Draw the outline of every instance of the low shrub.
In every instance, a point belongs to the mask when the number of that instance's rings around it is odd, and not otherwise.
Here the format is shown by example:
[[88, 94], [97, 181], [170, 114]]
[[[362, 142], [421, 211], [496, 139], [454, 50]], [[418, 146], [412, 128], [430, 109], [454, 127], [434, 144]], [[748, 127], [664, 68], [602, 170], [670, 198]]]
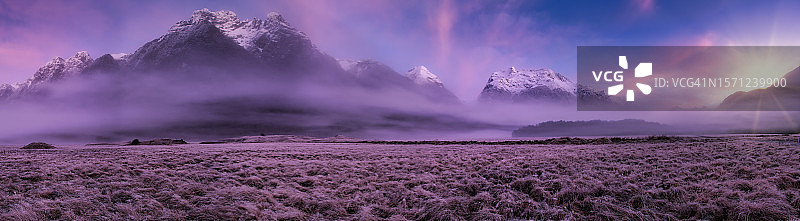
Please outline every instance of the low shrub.
[[21, 148], [22, 149], [55, 149], [56, 147], [50, 144], [42, 142], [33, 142], [31, 143], [26, 145]]

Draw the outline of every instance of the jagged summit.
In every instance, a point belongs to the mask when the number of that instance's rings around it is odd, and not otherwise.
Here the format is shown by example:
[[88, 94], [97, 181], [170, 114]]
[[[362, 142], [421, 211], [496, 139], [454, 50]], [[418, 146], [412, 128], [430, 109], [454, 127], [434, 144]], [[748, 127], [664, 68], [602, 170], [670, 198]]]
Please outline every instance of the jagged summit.
[[235, 29], [241, 26], [243, 23], [234, 12], [230, 11], [220, 10], [222, 11], [213, 12], [206, 8], [194, 11], [190, 18], [187, 20], [183, 20], [178, 22], [169, 29], [169, 32], [178, 32], [187, 30], [190, 26], [197, 25], [203, 22], [209, 22], [213, 24], [217, 27], [224, 31], [229, 30]]
[[[199, 16], [195, 23], [182, 26], [179, 30], [173, 28], [173, 30], [155, 40], [148, 42], [131, 54], [126, 62], [132, 70], [182, 70], [187, 68], [204, 69], [200, 66], [214, 66], [225, 68], [246, 65], [255, 61], [255, 57], [238, 45], [235, 41], [228, 37], [217, 27], [211, 21]], [[187, 23], [183, 21], [178, 24]]]
[[289, 23], [285, 21], [282, 15], [276, 12], [269, 12], [264, 20], [257, 18], [250, 20], [241, 20], [234, 12], [225, 10], [213, 11], [206, 8], [195, 11], [189, 19], [178, 22], [170, 28], [169, 32], [179, 32], [188, 30], [192, 26], [205, 22], [209, 22], [218, 28], [226, 35], [235, 41], [241, 46], [249, 51], [256, 53], [263, 53], [265, 48], [264, 44], [270, 41], [274, 41], [287, 36], [308, 40], [307, 35], [293, 28]]
[[288, 26], [282, 15], [276, 12], [270, 12], [267, 14], [267, 18], [270, 22], [271, 21], [278, 23], [285, 24], [285, 26]]
[[4, 99], [22, 94], [23, 93], [30, 94], [34, 94], [38, 92], [47, 84], [69, 78], [79, 74], [90, 65], [93, 61], [90, 55], [85, 51], [81, 51], [66, 59], [59, 57], [55, 57], [41, 67], [37, 69], [33, 76], [25, 81], [13, 84], [4, 84], [0, 86], [0, 99]]
[[487, 86], [491, 85], [492, 87], [515, 93], [520, 93], [526, 90], [537, 87], [542, 86], [552, 89], [560, 89], [574, 93], [576, 87], [574, 83], [559, 73], [557, 73], [548, 68], [532, 69], [523, 69], [519, 70], [513, 66], [508, 69], [495, 72], [491, 75], [487, 83]]
[[61, 80], [77, 74], [89, 65], [92, 61], [92, 59], [86, 51], [81, 51], [66, 60], [60, 57], [56, 57], [37, 70], [33, 77], [29, 80], [31, 85], [35, 85], [46, 82], [51, 82]]
[[429, 71], [425, 66], [415, 66], [406, 73], [406, 77], [412, 80], [416, 84], [421, 86], [444, 87], [438, 76]]
[[571, 81], [562, 75], [548, 68], [532, 69], [519, 69], [515, 67], [511, 67], [507, 69], [493, 72], [480, 95], [479, 100], [484, 101], [489, 101], [500, 100], [516, 102], [545, 100], [543, 101], [556, 101], [560, 102], [573, 101], [576, 95], [576, 84]]

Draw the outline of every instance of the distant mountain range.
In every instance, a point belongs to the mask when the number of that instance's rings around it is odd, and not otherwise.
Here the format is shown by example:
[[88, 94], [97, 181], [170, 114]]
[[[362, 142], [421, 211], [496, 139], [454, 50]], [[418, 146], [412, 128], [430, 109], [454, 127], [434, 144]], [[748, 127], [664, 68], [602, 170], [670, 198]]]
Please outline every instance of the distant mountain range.
[[[49, 111], [86, 110], [77, 120], [85, 130], [46, 131], [39, 134], [73, 137], [77, 134], [88, 134], [105, 139], [127, 139], [133, 136], [156, 138], [168, 136], [207, 138], [238, 136], [264, 133], [321, 136], [333, 136], [341, 134], [371, 136], [377, 131], [397, 131], [427, 133], [431, 131], [464, 131], [490, 129], [508, 129], [510, 125], [497, 125], [463, 117], [455, 113], [463, 104], [429, 68], [419, 65], [401, 73], [378, 61], [336, 59], [319, 50], [306, 34], [294, 28], [278, 13], [270, 13], [263, 19], [242, 20], [231, 11], [196, 10], [188, 19], [177, 22], [164, 35], [145, 44], [130, 54], [106, 54], [94, 59], [86, 52], [79, 52], [68, 58], [56, 57], [42, 66], [27, 81], [0, 85], [0, 101], [8, 103], [26, 102], [43, 104]], [[568, 107], [578, 101], [596, 104], [614, 104], [606, 92], [579, 85], [552, 69], [511, 67], [492, 72], [478, 98], [477, 106], [487, 108], [503, 103], [528, 105], [551, 104]], [[719, 110], [753, 109], [755, 105], [763, 110], [797, 109], [800, 80], [800, 69], [785, 74], [790, 87], [760, 89], [732, 94], [720, 104]], [[661, 127], [647, 122], [593, 122], [567, 124], [603, 130], [615, 125], [642, 129], [621, 131], [625, 133], [660, 132], [649, 127]], [[555, 124], [543, 124], [519, 129], [514, 135], [549, 135]], [[568, 135], [591, 135], [578, 131], [560, 131]]]
[[[57, 57], [43, 66], [27, 81], [15, 84], [0, 84], [0, 99], [12, 99], [46, 90], [46, 85], [78, 76], [102, 73], [122, 73], [155, 71], [208, 72], [209, 66], [220, 72], [241, 72], [245, 68], [249, 72], [260, 72], [279, 78], [293, 78], [305, 80], [348, 82], [369, 88], [392, 88], [406, 90], [438, 102], [460, 103], [459, 99], [445, 87], [439, 78], [424, 66], [415, 66], [402, 76], [381, 62], [370, 60], [337, 60], [318, 50], [306, 34], [295, 29], [277, 13], [271, 12], [263, 19], [241, 20], [231, 11], [212, 11], [204, 9], [194, 12], [189, 19], [180, 21], [173, 25], [166, 34], [144, 45], [131, 54], [107, 54], [93, 60], [85, 51], [67, 59]], [[483, 102], [510, 102], [514, 103], [539, 102], [573, 103], [579, 92], [577, 85], [562, 75], [549, 69], [517, 69], [513, 67], [492, 73], [479, 98]], [[285, 76], [281, 73], [291, 73], [296, 76]]]
[[[102, 123], [132, 116], [143, 118], [114, 124], [111, 137], [147, 136], [156, 137], [180, 131], [190, 134], [228, 136], [252, 133], [289, 134], [329, 136], [345, 133], [356, 133], [374, 129], [387, 130], [465, 130], [499, 127], [494, 125], [421, 109], [422, 103], [437, 105], [458, 105], [463, 104], [430, 69], [424, 66], [416, 66], [401, 74], [381, 62], [372, 60], [338, 60], [319, 50], [306, 34], [292, 27], [280, 14], [272, 12], [263, 19], [242, 20], [230, 11], [213, 11], [202, 9], [194, 12], [189, 19], [177, 22], [164, 35], [145, 44], [131, 54], [106, 54], [94, 59], [84, 51], [66, 59], [57, 57], [39, 68], [30, 79], [20, 83], [0, 85], [0, 99], [9, 102], [60, 102], [75, 105], [93, 106], [101, 115], [110, 114]], [[520, 69], [513, 67], [492, 73], [479, 98], [480, 103], [540, 103], [573, 104], [578, 97], [603, 101], [607, 96], [602, 92], [582, 87], [550, 69]], [[178, 117], [159, 117], [170, 112], [181, 113]], [[131, 126], [132, 122], [151, 122], [146, 125]], [[138, 111], [134, 116], [130, 108]]]

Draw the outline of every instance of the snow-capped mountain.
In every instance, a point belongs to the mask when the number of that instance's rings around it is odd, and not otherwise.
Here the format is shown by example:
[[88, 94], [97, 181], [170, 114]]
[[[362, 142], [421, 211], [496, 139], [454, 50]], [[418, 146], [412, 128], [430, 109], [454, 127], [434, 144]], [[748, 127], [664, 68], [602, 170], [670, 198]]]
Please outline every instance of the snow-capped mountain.
[[439, 78], [424, 66], [415, 66], [407, 72], [405, 76], [409, 79], [424, 93], [441, 101], [452, 103], [461, 103], [460, 99], [456, 96], [450, 91], [444, 87], [444, 85]]
[[[105, 54], [93, 60], [84, 52], [67, 59], [57, 58], [40, 68], [30, 80], [19, 84], [0, 85], [0, 100], [27, 102], [33, 105], [48, 105], [52, 102], [97, 116], [103, 124], [91, 125], [97, 134], [138, 134], [142, 136], [165, 136], [170, 133], [196, 136], [238, 135], [255, 132], [274, 133], [332, 135], [365, 131], [372, 127], [379, 127], [383, 130], [395, 128], [403, 130], [426, 128], [440, 130], [460, 130], [473, 121], [441, 113], [431, 113], [428, 105], [461, 103], [444, 86], [437, 76], [422, 67], [415, 68], [405, 76], [378, 61], [338, 61], [314, 47], [307, 35], [292, 27], [278, 13], [270, 13], [263, 19], [241, 20], [233, 12], [202, 9], [194, 12], [188, 19], [178, 22], [163, 35], [143, 45], [132, 53]], [[126, 110], [133, 119], [118, 119], [117, 112], [107, 110]], [[128, 126], [130, 122], [148, 122], [146, 127]], [[162, 116], [165, 112], [176, 113], [181, 116]], [[106, 124], [110, 118], [119, 121]], [[45, 96], [24, 96], [29, 94], [40, 94]], [[495, 125], [476, 122], [487, 127]], [[42, 89], [42, 94], [30, 88]]]
[[180, 21], [171, 27], [169, 33], [182, 32], [189, 30], [194, 26], [198, 25], [204, 22], [209, 22], [221, 30], [227, 36], [234, 40], [239, 45], [249, 51], [257, 53], [263, 52], [263, 42], [257, 42], [263, 37], [268, 38], [260, 40], [266, 40], [279, 39], [288, 36], [294, 37], [304, 41], [309, 39], [304, 33], [300, 32], [288, 24], [281, 15], [275, 12], [268, 13], [265, 20], [255, 18], [251, 20], [241, 20], [234, 12], [222, 10], [214, 12], [207, 9], [202, 9], [194, 12], [189, 20]]
[[[248, 62], [249, 57], [241, 54], [240, 48], [273, 68], [319, 67], [328, 68], [336, 66], [334, 59], [319, 51], [305, 33], [299, 31], [286, 22], [280, 14], [273, 12], [268, 13], [265, 19], [254, 18], [250, 20], [242, 20], [232, 11], [211, 11], [207, 9], [196, 10], [189, 19], [178, 22], [170, 28], [167, 34], [142, 47], [143, 51], [138, 51], [131, 55], [134, 64], [154, 53], [159, 60], [169, 59], [171, 55], [185, 56], [176, 52], [187, 51], [204, 53], [203, 49], [210, 49], [214, 58], [208, 60], [228, 59], [232, 61]], [[240, 47], [231, 47], [236, 44]]]
[[488, 102], [500, 101], [509, 102], [534, 102], [541, 101], [563, 103], [574, 102], [576, 95], [576, 84], [571, 81], [562, 75], [548, 68], [536, 69], [519, 69], [512, 67], [507, 69], [493, 72], [479, 97], [479, 101]]
[[432, 73], [424, 66], [415, 66], [407, 72], [405, 76], [410, 79], [416, 84], [421, 86], [430, 87], [439, 87], [444, 88], [443, 83], [439, 80], [438, 76]]
[[281, 76], [281, 79], [302, 79], [362, 87], [368, 89], [401, 89], [436, 101], [459, 102], [457, 97], [445, 88], [440, 80], [424, 66], [414, 67], [404, 76], [378, 61], [366, 60], [342, 60], [338, 62], [327, 54], [320, 52], [307, 36], [293, 27], [278, 13], [271, 12], [263, 19], [255, 18], [248, 20], [242, 20], [232, 11], [211, 11], [207, 9], [202, 9], [193, 12], [188, 19], [177, 22], [162, 36], [147, 43], [132, 53], [105, 54], [94, 60], [85, 52], [81, 52], [67, 59], [57, 57], [40, 68], [32, 78], [26, 82], [0, 87], [0, 99], [37, 91], [46, 84], [59, 81], [80, 75], [109, 74], [137, 74], [142, 72], [171, 73], [179, 72], [195, 75], [205, 73], [215, 75], [224, 74], [250, 73], [275, 79], [271, 76]]
[[180, 70], [187, 68], [202, 68], [202, 66], [215, 66], [223, 68], [230, 68], [256, 64], [256, 58], [226, 35], [212, 23], [207, 20], [200, 20], [193, 24], [184, 26], [180, 29], [171, 31], [159, 38], [145, 44], [129, 56], [127, 63], [130, 69], [140, 71], [159, 70], [163, 71]]
[[408, 71], [405, 75], [401, 75], [386, 65], [380, 62], [372, 60], [339, 60], [339, 65], [346, 71], [353, 76], [359, 84], [368, 88], [393, 88], [405, 90], [421, 95], [426, 98], [433, 101], [449, 103], [460, 103], [459, 99], [443, 86], [438, 77], [423, 66], [417, 66]]
[[0, 99], [10, 98], [24, 93], [27, 94], [33, 94], [39, 92], [48, 84], [77, 76], [90, 65], [93, 60], [85, 50], [77, 53], [73, 56], [66, 59], [60, 57], [56, 57], [39, 68], [37, 70], [32, 77], [25, 81], [11, 85], [9, 84], [3, 84], [0, 88]]
[[57, 81], [77, 75], [81, 71], [88, 66], [92, 59], [86, 51], [81, 51], [66, 60], [60, 57], [57, 57], [47, 63], [42, 67], [38, 69], [31, 80], [31, 85], [36, 85], [47, 82]]

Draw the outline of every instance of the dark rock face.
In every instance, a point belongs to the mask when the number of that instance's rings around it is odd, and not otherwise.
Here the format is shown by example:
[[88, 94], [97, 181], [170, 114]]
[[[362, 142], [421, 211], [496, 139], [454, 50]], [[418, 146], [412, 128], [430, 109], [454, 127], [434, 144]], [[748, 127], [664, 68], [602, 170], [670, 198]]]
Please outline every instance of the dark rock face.
[[485, 102], [498, 102], [521, 103], [535, 103], [539, 102], [554, 103], [574, 103], [575, 94], [574, 94], [561, 89], [551, 89], [544, 86], [540, 86], [526, 89], [517, 94], [511, 94], [504, 90], [498, 88], [492, 85], [487, 85], [483, 90], [479, 98], [480, 101]]
[[324, 55], [316, 51], [312, 43], [304, 36], [298, 34], [291, 30], [282, 28], [274, 31], [274, 33], [265, 33], [257, 37], [253, 44], [259, 49], [257, 54], [266, 64], [282, 67], [289, 67], [298, 65], [303, 61], [323, 59]]
[[406, 88], [411, 88], [415, 85], [411, 81], [398, 73], [391, 68], [380, 62], [371, 60], [364, 60], [362, 61], [344, 61], [340, 62], [349, 64], [343, 64], [345, 71], [349, 72], [355, 79], [358, 84], [364, 87], [373, 89], [389, 87]]
[[94, 74], [113, 73], [121, 71], [121, 66], [119, 62], [113, 58], [110, 54], [106, 54], [98, 58], [88, 65], [86, 69], [83, 70], [83, 74], [90, 75]]
[[512, 97], [512, 102], [527, 102], [544, 101], [561, 102], [568, 103], [572, 102], [575, 97], [575, 95], [562, 89], [552, 89], [542, 86], [531, 88], [524, 91], [518, 95]]
[[596, 90], [592, 88], [581, 85], [578, 85], [577, 90], [577, 99], [580, 104], [591, 105], [610, 105], [615, 103], [611, 98], [605, 91], [600, 90]]

